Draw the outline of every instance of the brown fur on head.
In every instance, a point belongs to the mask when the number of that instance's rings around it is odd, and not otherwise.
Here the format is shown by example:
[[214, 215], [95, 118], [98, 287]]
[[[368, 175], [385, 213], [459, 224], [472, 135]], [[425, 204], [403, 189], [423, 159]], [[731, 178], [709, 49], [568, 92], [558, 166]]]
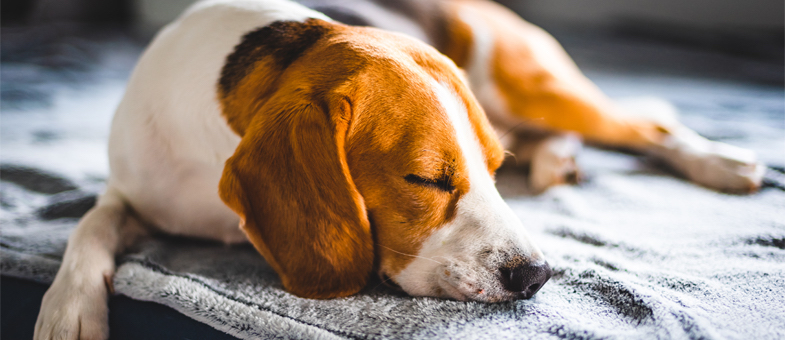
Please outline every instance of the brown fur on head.
[[431, 87], [436, 82], [446, 84], [461, 98], [468, 109], [471, 123], [486, 156], [488, 170], [492, 172], [501, 164], [502, 150], [480, 108], [460, 78], [458, 70], [451, 61], [426, 45], [404, 37], [367, 28], [354, 28], [313, 19], [301, 24], [279, 25], [280, 39], [293, 39], [289, 44], [265, 42], [266, 46], [298, 46], [298, 50], [278, 50], [268, 53], [252, 49], [243, 58], [243, 45], [230, 57], [220, 86], [221, 101], [227, 120], [243, 140], [227, 163], [220, 184], [220, 198], [242, 218], [241, 226], [257, 249], [279, 274], [285, 287], [299, 296], [325, 298], [349, 295], [361, 290], [373, 268], [375, 255], [381, 272], [393, 274], [403, 269], [429, 233], [452, 219], [456, 202], [470, 188], [456, 134]]

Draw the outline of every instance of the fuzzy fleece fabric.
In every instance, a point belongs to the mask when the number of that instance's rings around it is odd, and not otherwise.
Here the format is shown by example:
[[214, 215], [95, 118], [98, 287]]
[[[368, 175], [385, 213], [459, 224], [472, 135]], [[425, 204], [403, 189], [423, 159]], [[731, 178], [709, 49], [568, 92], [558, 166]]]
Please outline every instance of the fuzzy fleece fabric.
[[[323, 301], [298, 298], [284, 291], [276, 274], [249, 245], [234, 246], [170, 237], [148, 239], [119, 257], [114, 283], [117, 294], [167, 305], [192, 318], [239, 338], [338, 339], [412, 339], [435, 338], [470, 339], [785, 339], [785, 158], [785, 109], [782, 87], [651, 74], [643, 75], [595, 72], [588, 75], [613, 97], [654, 95], [667, 99], [682, 111], [682, 121], [707, 137], [755, 150], [769, 167], [765, 188], [752, 195], [728, 195], [688, 183], [642, 157], [586, 148], [578, 160], [587, 178], [582, 185], [557, 187], [537, 196], [528, 195], [523, 170], [508, 165], [498, 175], [498, 187], [542, 250], [556, 274], [531, 300], [491, 304], [406, 296], [375, 281], [357, 296]], [[120, 73], [83, 86], [55, 86], [47, 105], [20, 108], [4, 105], [0, 127], [2, 150], [0, 157], [0, 253], [2, 274], [50, 284], [58, 268], [69, 234], [82, 214], [93, 205], [107, 175], [106, 142], [112, 111], [122, 95], [125, 74]], [[114, 48], [108, 55], [118, 57], [128, 54]]]

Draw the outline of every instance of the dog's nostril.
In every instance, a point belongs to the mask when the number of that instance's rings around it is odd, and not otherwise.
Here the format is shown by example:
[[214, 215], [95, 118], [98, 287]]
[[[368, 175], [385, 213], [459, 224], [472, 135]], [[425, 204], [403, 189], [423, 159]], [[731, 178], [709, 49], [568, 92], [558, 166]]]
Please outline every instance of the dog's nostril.
[[500, 280], [504, 288], [512, 292], [520, 293], [522, 297], [527, 299], [532, 297], [550, 278], [552, 273], [547, 261], [539, 264], [517, 264], [500, 268]]
[[506, 267], [502, 267], [504, 268], [500, 268], [501, 277], [501, 281], [505, 287], [508, 287], [509, 283], [512, 279], [512, 268]]

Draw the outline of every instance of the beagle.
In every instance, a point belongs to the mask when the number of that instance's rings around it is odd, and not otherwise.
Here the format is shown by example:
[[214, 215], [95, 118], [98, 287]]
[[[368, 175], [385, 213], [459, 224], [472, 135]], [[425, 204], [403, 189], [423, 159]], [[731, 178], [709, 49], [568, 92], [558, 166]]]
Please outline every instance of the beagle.
[[105, 193], [79, 223], [68, 242], [62, 265], [43, 300], [34, 338], [107, 338], [107, 293], [111, 291], [115, 256], [142, 235], [151, 231], [236, 243], [250, 241], [278, 274], [285, 290], [306, 298], [334, 298], [358, 293], [374, 272], [412, 295], [492, 302], [532, 297], [552, 275], [544, 256], [494, 187], [494, 173], [504, 159], [504, 148], [494, 130], [519, 127], [553, 133], [544, 137], [507, 141], [514, 151], [532, 162], [532, 178], [542, 188], [568, 180], [576, 171], [571, 159], [580, 142], [568, 130], [591, 142], [655, 153], [701, 184], [724, 190], [752, 190], [760, 184], [760, 166], [748, 151], [710, 142], [672, 120], [626, 115], [588, 82], [550, 36], [490, 1], [403, 1], [410, 11], [390, 11], [386, 0], [304, 3], [351, 23], [377, 26], [388, 30], [344, 25], [304, 5], [284, 0], [209, 0], [197, 3], [159, 33], [140, 58], [113, 120], [109, 143], [110, 175]]

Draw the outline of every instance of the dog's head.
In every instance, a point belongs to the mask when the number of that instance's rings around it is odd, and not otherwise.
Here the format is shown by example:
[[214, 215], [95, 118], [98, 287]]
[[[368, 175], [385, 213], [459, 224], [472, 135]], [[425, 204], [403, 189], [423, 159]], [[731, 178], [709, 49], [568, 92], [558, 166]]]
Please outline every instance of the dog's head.
[[453, 62], [425, 44], [403, 36], [365, 28], [355, 28], [313, 19], [303, 22], [279, 22], [247, 35], [228, 59], [218, 88], [226, 119], [242, 139], [233, 156], [226, 163], [220, 186], [221, 199], [241, 217], [241, 227], [257, 249], [279, 274], [285, 288], [303, 297], [328, 298], [358, 293], [374, 270], [412, 295], [446, 297], [462, 300], [499, 301], [532, 296], [551, 275], [541, 252], [533, 245], [520, 221], [502, 199], [494, 186], [494, 172], [502, 163], [504, 152], [485, 116]]

